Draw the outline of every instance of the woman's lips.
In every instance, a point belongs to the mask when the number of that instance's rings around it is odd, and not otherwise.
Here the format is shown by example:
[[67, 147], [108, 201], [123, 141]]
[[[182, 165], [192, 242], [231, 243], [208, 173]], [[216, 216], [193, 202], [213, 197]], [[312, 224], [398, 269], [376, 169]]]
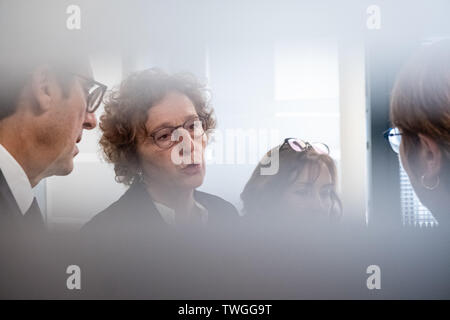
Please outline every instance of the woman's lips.
[[182, 168], [181, 167], [181, 172], [185, 173], [183, 174], [194, 175], [200, 173], [201, 169], [201, 164], [190, 164], [186, 166]]

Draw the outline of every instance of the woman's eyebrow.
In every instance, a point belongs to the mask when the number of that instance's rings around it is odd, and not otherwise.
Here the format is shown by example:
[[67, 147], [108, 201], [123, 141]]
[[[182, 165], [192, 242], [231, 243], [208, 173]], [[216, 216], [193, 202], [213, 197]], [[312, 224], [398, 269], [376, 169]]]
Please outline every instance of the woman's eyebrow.
[[[167, 127], [172, 128], [177, 126], [179, 125], [174, 125], [173, 123], [169, 122], [164, 122], [156, 127], [155, 129], [151, 130], [150, 131], [154, 132]], [[193, 115], [189, 115], [184, 118], [184, 122], [189, 120], [192, 119], [198, 118], [200, 117], [196, 114], [191, 114]], [[178, 124], [181, 125], [183, 124]]]
[[154, 132], [167, 127], [175, 127], [172, 125], [174, 124], [169, 122], [165, 122], [161, 124], [159, 124], [159, 125], [155, 127], [156, 128], [149, 131]]
[[192, 114], [187, 116], [186, 116], [184, 120], [186, 121], [188, 120], [195, 119], [199, 119], [199, 116], [196, 114]]

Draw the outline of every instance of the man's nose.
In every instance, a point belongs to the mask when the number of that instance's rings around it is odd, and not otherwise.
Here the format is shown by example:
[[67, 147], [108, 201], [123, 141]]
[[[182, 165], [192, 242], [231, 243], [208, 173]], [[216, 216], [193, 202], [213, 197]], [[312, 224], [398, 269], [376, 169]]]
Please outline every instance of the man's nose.
[[92, 113], [86, 112], [85, 120], [84, 121], [83, 125], [83, 129], [89, 130], [94, 129], [97, 125], [97, 120], [95, 114], [96, 113]]

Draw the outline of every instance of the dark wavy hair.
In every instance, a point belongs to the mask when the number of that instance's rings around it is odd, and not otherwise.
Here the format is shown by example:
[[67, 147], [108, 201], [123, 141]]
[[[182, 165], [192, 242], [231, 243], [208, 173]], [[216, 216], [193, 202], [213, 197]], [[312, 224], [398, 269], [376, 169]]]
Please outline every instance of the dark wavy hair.
[[108, 96], [105, 103], [105, 111], [100, 118], [100, 128], [103, 134], [100, 141], [106, 160], [114, 165], [117, 182], [129, 185], [138, 177], [141, 170], [137, 152], [137, 144], [140, 137], [148, 134], [145, 125], [148, 119], [147, 113], [150, 108], [159, 102], [170, 92], [176, 92], [186, 95], [193, 103], [199, 117], [206, 119], [207, 129], [214, 129], [217, 124], [213, 115], [214, 110], [210, 107], [209, 93], [206, 86], [202, 84], [190, 73], [179, 73], [170, 75], [157, 68], [152, 68], [133, 73], [123, 80], [118, 89], [113, 90]]

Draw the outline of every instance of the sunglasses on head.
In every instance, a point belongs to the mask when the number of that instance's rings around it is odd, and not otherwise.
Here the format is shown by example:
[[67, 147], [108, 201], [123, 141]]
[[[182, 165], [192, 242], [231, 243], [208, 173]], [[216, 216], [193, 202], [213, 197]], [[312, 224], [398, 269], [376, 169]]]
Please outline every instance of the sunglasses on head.
[[293, 150], [297, 152], [304, 152], [309, 150], [313, 150], [315, 151], [319, 154], [324, 154], [329, 155], [329, 148], [326, 144], [322, 143], [310, 143], [297, 138], [286, 138], [283, 143], [280, 147], [280, 149], [284, 147], [284, 146], [288, 146]]

